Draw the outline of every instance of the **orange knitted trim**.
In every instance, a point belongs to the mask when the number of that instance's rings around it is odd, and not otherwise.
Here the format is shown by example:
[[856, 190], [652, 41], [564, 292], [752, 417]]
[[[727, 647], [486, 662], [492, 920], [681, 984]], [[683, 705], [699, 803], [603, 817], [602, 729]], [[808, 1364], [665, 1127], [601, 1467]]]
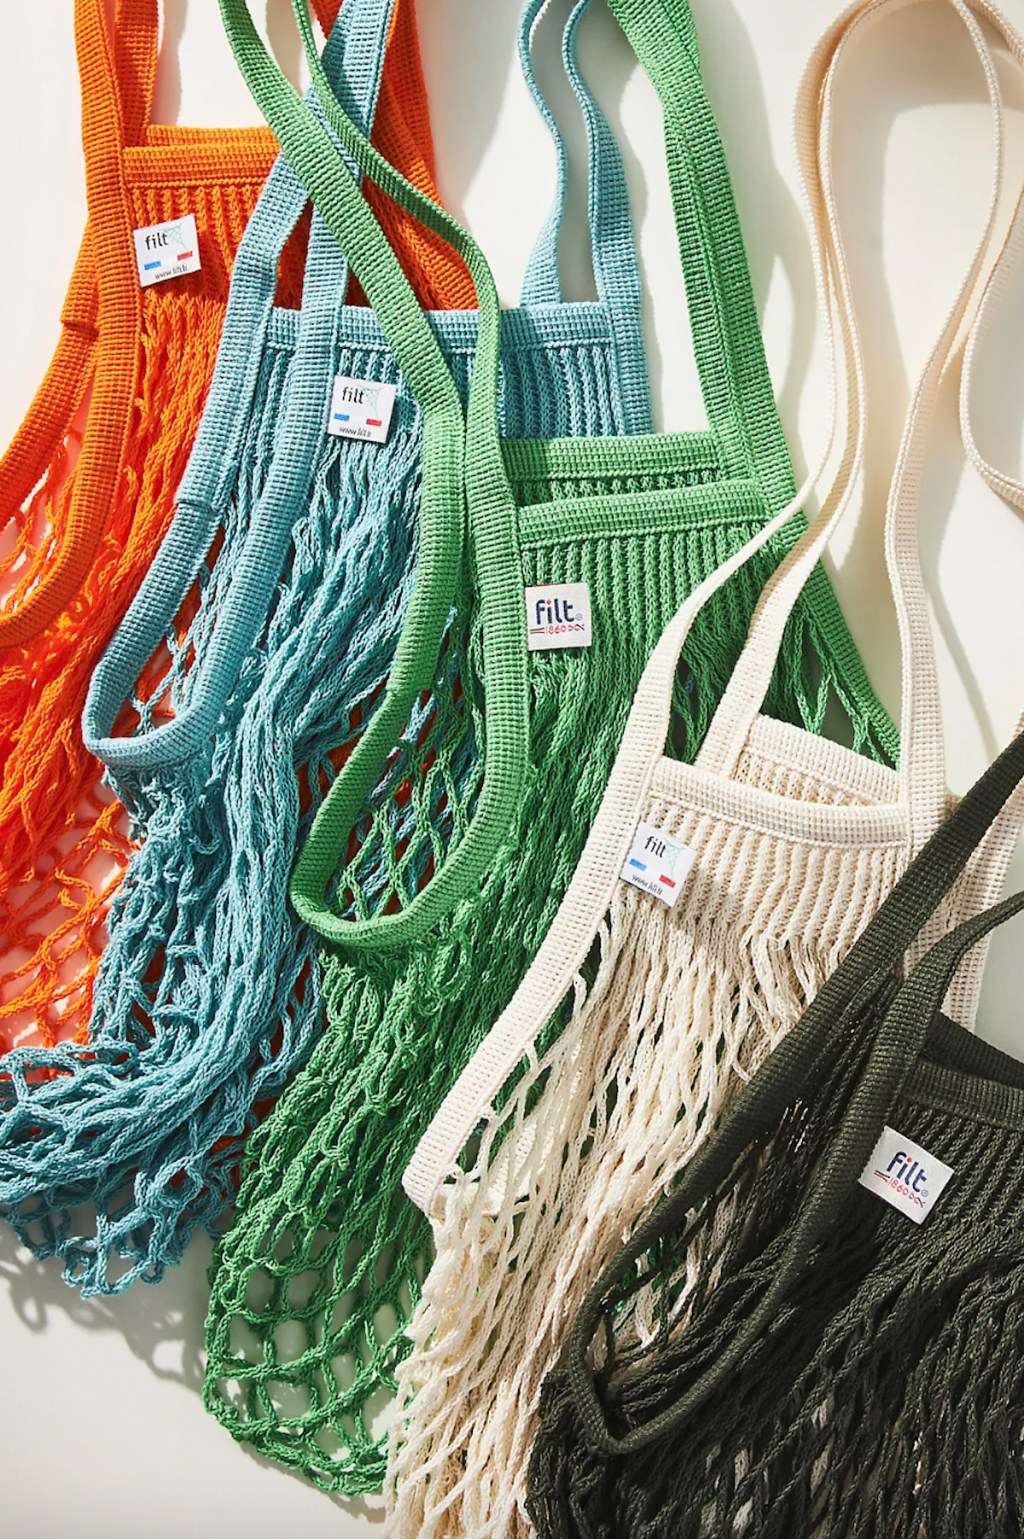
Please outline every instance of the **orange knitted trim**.
[[[132, 851], [124, 810], [103, 788], [99, 765], [84, 751], [79, 722], [91, 673], [122, 618], [166, 531], [210, 384], [234, 256], [272, 161], [274, 146], [268, 132], [148, 128], [157, 32], [156, 0], [119, 0], [112, 47], [95, 0], [76, 0], [76, 31], [85, 92], [83, 111], [90, 221], [62, 313], [62, 334], [50, 370], [0, 468], [0, 763], [0, 1042], [85, 1040], [108, 906]], [[432, 146], [415, 142], [408, 125], [426, 123], [412, 0], [398, 0], [375, 138], [424, 189], [434, 194]], [[186, 212], [197, 217], [203, 270], [178, 281], [139, 291], [130, 230]], [[406, 217], [386, 203], [388, 232], [426, 303], [474, 303], [469, 277], [447, 252], [438, 263]], [[298, 299], [303, 252], [293, 242], [282, 265], [281, 292]], [[84, 434], [74, 425], [86, 406]]]

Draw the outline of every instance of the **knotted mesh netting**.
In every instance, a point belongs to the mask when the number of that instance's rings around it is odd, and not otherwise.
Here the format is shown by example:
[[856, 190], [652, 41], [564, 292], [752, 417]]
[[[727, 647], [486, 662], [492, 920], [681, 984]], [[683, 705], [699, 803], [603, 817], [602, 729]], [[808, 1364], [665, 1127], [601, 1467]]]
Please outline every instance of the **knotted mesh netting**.
[[[895, 1130], [953, 1168], [956, 1176], [922, 1226], [852, 1181], [829, 1235], [815, 1248], [765, 1336], [685, 1426], [619, 1458], [593, 1446], [565, 1371], [550, 1375], [542, 1398], [542, 1426], [530, 1467], [530, 1508], [540, 1539], [758, 1535], [758, 1539], [875, 1539], [1006, 1539], [1020, 1532], [1024, 1503], [1024, 1233], [1021, 1223], [1024, 1071], [992, 1051], [992, 1063], [964, 1066], [962, 1049], [973, 1039], [946, 1022], [887, 1118]], [[598, 1342], [600, 1395], [611, 1427], [621, 1436], [672, 1404], [724, 1351], [780, 1267], [799, 1210], [857, 1081], [870, 1035], [842, 1033], [817, 1095], [791, 1103], [769, 1137], [748, 1147], [727, 1178], [605, 1304], [606, 1327]]]
[[[405, 1332], [433, 1251], [429, 1224], [401, 1192], [401, 1175], [430, 1116], [525, 972], [567, 888], [609, 774], [641, 671], [662, 629], [691, 586], [749, 538], [766, 517], [756, 500], [734, 499], [698, 457], [676, 467], [674, 493], [660, 518], [652, 518], [649, 495], [632, 490], [547, 501], [536, 479], [519, 489], [523, 583], [587, 581], [592, 601], [595, 640], [589, 650], [533, 654], [530, 665], [530, 768], [523, 804], [480, 891], [467, 896], [424, 942], [349, 959], [343, 948], [321, 947], [328, 1030], [305, 1069], [252, 1140], [234, 1223], [215, 1260], [208, 1337], [207, 1403], [234, 1434], [332, 1490], [375, 1490], [384, 1477], [388, 1417], [399, 1364], [411, 1346]], [[479, 761], [480, 637], [477, 610], [468, 601], [455, 615], [434, 693], [410, 727], [368, 805], [337, 883], [337, 912], [343, 912], [358, 875], [364, 910], [393, 911], [414, 895], [419, 873], [450, 857], [471, 818], [480, 775], [457, 781], [456, 766]], [[762, 584], [785, 542], [778, 543], [708, 605], [693, 635], [676, 695], [676, 740], [692, 753], [729, 674]], [[878, 750], [869, 712], [857, 701], [810, 605], [790, 627], [769, 707], [785, 718], [818, 726], [830, 691], [847, 700], [857, 739]], [[371, 886], [363, 874], [370, 850], [374, 872], [391, 878]]]

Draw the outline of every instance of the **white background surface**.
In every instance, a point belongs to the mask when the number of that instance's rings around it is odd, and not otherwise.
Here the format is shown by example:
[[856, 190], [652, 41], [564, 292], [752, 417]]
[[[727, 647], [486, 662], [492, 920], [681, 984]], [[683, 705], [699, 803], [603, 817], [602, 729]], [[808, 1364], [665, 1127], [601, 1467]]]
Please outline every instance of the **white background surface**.
[[[110, 1301], [83, 1303], [61, 1282], [58, 1268], [30, 1262], [0, 1231], [0, 1343], [5, 1378], [0, 1427], [4, 1532], [26, 1539], [179, 1539], [350, 1536], [372, 1533], [373, 1512], [335, 1502], [241, 1449], [203, 1412], [198, 1393], [208, 1244], [196, 1243], [183, 1266], [162, 1284]], [[876, 685], [891, 711], [899, 712], [899, 666], [880, 543], [882, 507], [910, 387], [976, 237], [990, 174], [990, 133], [979, 67], [951, 8], [937, 3], [894, 16], [850, 56], [836, 124], [840, 192], [872, 389], [871, 449], [859, 523], [840, 539], [832, 561], [841, 598]], [[815, 460], [825, 425], [824, 375], [790, 129], [797, 79], [809, 50], [840, 7], [837, 0], [694, 0], [707, 85], [729, 153], [775, 383], [799, 473]], [[71, 0], [5, 7], [0, 72], [0, 186], [7, 234], [0, 246], [0, 437], [7, 442], [43, 373], [84, 216]], [[1024, 701], [1024, 528], [962, 465], [953, 391], [948, 391], [926, 483], [923, 550], [936, 615], [947, 717], [950, 783], [963, 791], [1007, 737]], [[468, 222], [492, 260], [504, 300], [511, 303], [551, 185], [552, 152], [519, 79], [514, 55], [518, 0], [420, 0], [419, 10], [442, 193], [453, 212]], [[700, 425], [665, 181], [657, 105], [600, 1], [584, 30], [583, 57], [625, 145], [649, 288], [648, 335], [661, 427]], [[168, 0], [156, 115], [161, 120], [228, 125], [258, 120], [221, 36], [215, 0]], [[1024, 277], [1019, 274], [997, 344], [984, 362], [978, 429], [982, 447], [1003, 468], [1019, 474], [1024, 403]], [[989, 969], [982, 1033], [1024, 1056], [1019, 930], [999, 943]], [[578, 186], [563, 263], [569, 298], [589, 293]], [[286, 0], [269, 0], [271, 35], [288, 70], [298, 74], [298, 48]], [[1024, 170], [1024, 92], [1006, 66], [1014, 171]], [[564, 90], [554, 96], [579, 161], [582, 138]], [[1024, 28], [1024, 0], [1004, 0], [1010, 18]]]

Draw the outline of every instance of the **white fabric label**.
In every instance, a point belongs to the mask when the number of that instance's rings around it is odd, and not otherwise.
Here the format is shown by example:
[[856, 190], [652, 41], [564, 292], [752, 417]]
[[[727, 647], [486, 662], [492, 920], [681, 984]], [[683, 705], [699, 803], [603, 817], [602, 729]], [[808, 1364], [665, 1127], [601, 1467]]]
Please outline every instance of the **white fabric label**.
[[387, 441], [397, 390], [396, 385], [338, 375], [335, 379], [331, 402], [328, 432], [339, 437], [383, 444]]
[[923, 1223], [955, 1171], [905, 1136], [886, 1126], [859, 1180], [861, 1185], [904, 1213], [917, 1224]]
[[696, 860], [696, 851], [672, 838], [652, 825], [641, 822], [637, 828], [630, 851], [621, 872], [622, 879], [648, 893], [670, 907], [674, 906], [680, 890]]
[[589, 586], [585, 583], [531, 585], [525, 588], [528, 649], [532, 651], [577, 648], [589, 648], [592, 644], [592, 634]]
[[179, 219], [137, 229], [133, 233], [140, 286], [145, 287], [200, 270], [201, 264], [195, 220], [194, 215], [188, 214]]

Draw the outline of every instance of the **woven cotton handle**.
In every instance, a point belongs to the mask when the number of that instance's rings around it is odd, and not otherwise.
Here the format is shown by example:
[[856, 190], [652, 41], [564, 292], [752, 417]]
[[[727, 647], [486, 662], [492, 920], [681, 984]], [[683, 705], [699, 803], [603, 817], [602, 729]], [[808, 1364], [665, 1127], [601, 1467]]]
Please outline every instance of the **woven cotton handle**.
[[[208, 555], [235, 479], [264, 355], [261, 343], [272, 317], [281, 255], [306, 206], [306, 192], [283, 155], [277, 158], [239, 245], [209, 398], [177, 497], [174, 521], [127, 613], [93, 675], [82, 719], [86, 746], [109, 767], [119, 770], [153, 769], [182, 761], [210, 741], [243, 659], [257, 637], [280, 574], [282, 532], [271, 529], [266, 507], [289, 474], [283, 462], [291, 458], [296, 483], [303, 481], [303, 462], [310, 462], [323, 435], [308, 408], [298, 430], [285, 433], [230, 584], [210, 645], [194, 674], [187, 704], [171, 720], [129, 737], [114, 733], [115, 722], [148, 659], [162, 642]], [[346, 290], [347, 263], [331, 237], [332, 253], [324, 253], [324, 232], [314, 223], [309, 239], [298, 337], [285, 398], [288, 411], [303, 388], [321, 393], [331, 334], [329, 322]], [[325, 48], [325, 68], [339, 77], [354, 111], [371, 125], [375, 115], [394, 0], [348, 0]]]
[[[961, 396], [965, 441], [970, 457], [991, 486], [1018, 506], [1024, 505], [1024, 487], [990, 468], [978, 453], [970, 423], [971, 373], [976, 353], [990, 327], [999, 287], [984, 281], [985, 261], [996, 225], [1004, 155], [1002, 106], [994, 65], [974, 12], [989, 19], [998, 28], [1016, 62], [1024, 68], [1024, 42], [988, 0], [949, 0], [964, 22], [984, 72], [994, 125], [993, 178], [983, 230], [966, 273], [916, 387], [905, 424], [886, 511], [885, 552], [899, 626], [903, 678], [900, 768], [901, 796], [908, 808], [912, 853], [919, 849], [942, 820], [946, 798], [946, 776], [941, 706], [933, 640], [919, 550], [919, 500], [926, 441], [932, 427], [942, 376], [961, 342], [963, 324], [975, 311], [965, 356]], [[696, 761], [712, 772], [730, 774], [735, 768], [769, 684], [783, 632], [798, 596], [850, 501], [852, 479], [828, 517], [822, 516], [766, 588], [751, 626], [748, 641]], [[839, 59], [867, 24], [918, 0], [867, 0], [849, 13], [835, 42], [825, 91], [830, 95]], [[998, 257], [996, 273], [1004, 272], [1012, 256], [1024, 246], [1024, 208], [1018, 200], [1013, 226]], [[841, 245], [833, 260], [846, 268]]]
[[[977, 350], [994, 325], [994, 316], [1018, 271], [1024, 243], [1018, 238], [1018, 222], [1008, 229], [1003, 249], [990, 275], [975, 326], [966, 343], [961, 380], [959, 406], [962, 439], [969, 460], [986, 484], [1002, 499], [1024, 512], [1024, 484], [995, 468], [980, 451], [974, 435], [971, 402]], [[984, 842], [981, 859], [968, 871], [961, 886], [962, 912], [975, 913], [991, 906], [1001, 890], [1024, 823], [1024, 792], [1019, 791], [1001, 812]], [[953, 983], [948, 1003], [949, 1012], [956, 1021], [966, 1021], [979, 994], [988, 949], [984, 944], [973, 944]], [[1017, 730], [1024, 728], [1024, 718], [1020, 719]]]
[[728, 1176], [742, 1153], [752, 1142], [769, 1134], [788, 1105], [800, 1094], [812, 1095], [823, 1064], [832, 1053], [845, 1016], [854, 1030], [881, 986], [938, 909], [1024, 778], [1024, 738], [1022, 734], [1003, 752], [919, 855], [802, 1018], [768, 1058], [670, 1195], [663, 1199], [604, 1271], [582, 1305], [566, 1345], [570, 1381], [591, 1443], [615, 1457], [635, 1452], [685, 1424], [721, 1386], [771, 1324], [814, 1247], [842, 1215], [847, 1194], [867, 1160], [888, 1112], [909, 1076], [961, 959], [1001, 922], [1024, 909], [1023, 893], [961, 923], [930, 950], [896, 993], [883, 1018], [845, 1115], [767, 1292], [714, 1363], [675, 1403], [643, 1425], [618, 1437], [608, 1425], [586, 1358], [609, 1297], [632, 1276], [639, 1260], [670, 1232], [677, 1232]]
[[[487, 870], [519, 799], [527, 768], [528, 696], [514, 501], [505, 470], [496, 423], [500, 313], [493, 277], [478, 246], [451, 217], [398, 174], [355, 129], [337, 101], [317, 57], [302, 0], [293, 0], [317, 93], [332, 130], [359, 168], [464, 258], [477, 289], [481, 316], [465, 432], [472, 453], [464, 461], [462, 436], [452, 420], [430, 422], [439, 375], [430, 386], [420, 360], [394, 325], [395, 296], [377, 270], [363, 281], [404, 375], [424, 414], [424, 486], [416, 582], [384, 694], [359, 742], [336, 778], [298, 862], [292, 884], [293, 903], [302, 918], [327, 937], [354, 948], [405, 944], [424, 935]], [[404, 726], [416, 696], [430, 688], [461, 565], [462, 524], [450, 499], [442, 536], [431, 545], [424, 537], [442, 522], [431, 511], [429, 495], [456, 472], [461, 499], [463, 463], [475, 488], [473, 553], [481, 592], [488, 718], [483, 789], [466, 836], [429, 883], [404, 910], [361, 923], [340, 921], [327, 907], [326, 892], [338, 851]], [[339, 240], [351, 240], [337, 195], [337, 158], [317, 124], [268, 56], [241, 0], [219, 0], [232, 45], [254, 95], [280, 135], [303, 182]], [[459, 402], [451, 376], [437, 353], [447, 388]]]

